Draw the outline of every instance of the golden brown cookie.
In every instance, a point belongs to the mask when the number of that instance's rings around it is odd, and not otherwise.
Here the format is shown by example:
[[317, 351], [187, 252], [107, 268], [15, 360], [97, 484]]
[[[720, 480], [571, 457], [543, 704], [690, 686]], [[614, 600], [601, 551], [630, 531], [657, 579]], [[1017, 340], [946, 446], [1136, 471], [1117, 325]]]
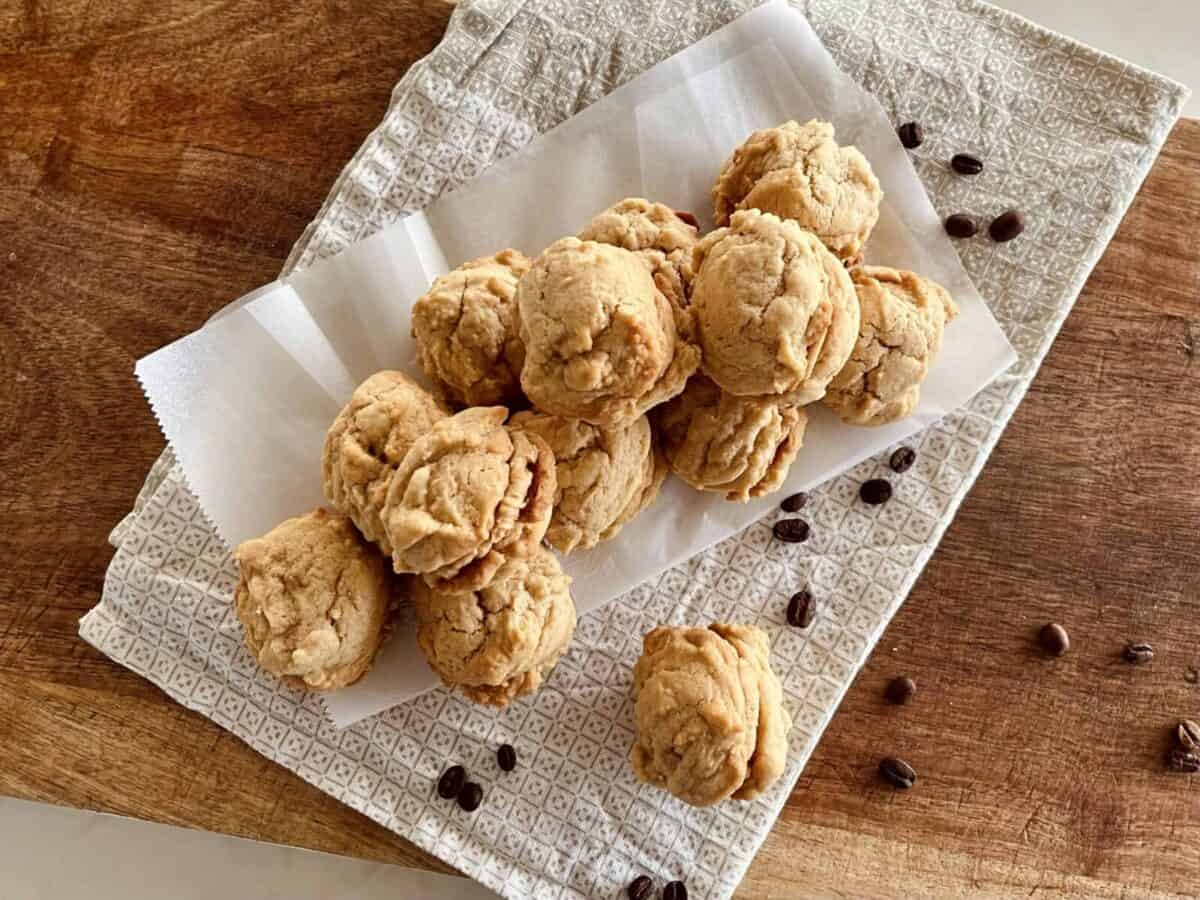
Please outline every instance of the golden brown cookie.
[[554, 456], [544, 441], [537, 435], [504, 427], [508, 412], [504, 407], [479, 407], [466, 410], [434, 424], [427, 434], [414, 443], [391, 481], [382, 515], [396, 572], [422, 575], [428, 583], [450, 590], [470, 590], [485, 586], [508, 558], [529, 556], [542, 540], [549, 524], [556, 487]]
[[737, 397], [722, 391], [705, 376], [693, 376], [683, 393], [655, 411], [663, 452], [672, 472], [697, 489], [724, 493], [727, 500], [742, 502], [771, 493], [782, 485], [802, 444], [808, 417], [803, 409], [760, 397]]
[[850, 272], [860, 302], [861, 320], [858, 338], [848, 361], [830, 384], [824, 402], [850, 425], [882, 425], [904, 418], [914, 410], [919, 402], [920, 388], [941, 345], [945, 324], [957, 315], [957, 307], [947, 291], [936, 283], [910, 272], [881, 267], [857, 267]]
[[866, 159], [855, 147], [840, 147], [835, 141], [833, 125], [813, 119], [802, 126], [795, 121], [754, 132], [727, 160], [712, 191], [715, 223], [719, 226], [727, 224], [737, 209], [757, 209], [796, 221], [802, 227], [816, 234], [839, 259], [852, 263], [860, 260], [862, 249], [878, 219], [883, 192]]
[[565, 237], [549, 247], [521, 280], [517, 293], [520, 334], [527, 352], [520, 382], [537, 410], [608, 426], [631, 422], [653, 406], [677, 394], [699, 364], [700, 350], [689, 340], [691, 320], [686, 311], [674, 307], [655, 285], [647, 265], [631, 250]]
[[475, 259], [436, 279], [428, 292], [416, 300], [412, 309], [412, 333], [423, 369], [448, 402], [456, 406], [523, 405], [519, 377], [525, 354], [517, 330], [515, 296], [517, 281], [529, 269], [530, 261], [516, 249], [506, 249], [492, 256]]
[[312, 513], [283, 522], [261, 538], [245, 541], [234, 550], [241, 572], [235, 592], [235, 610], [251, 653], [266, 671], [313, 690], [329, 690], [352, 684], [368, 671], [382, 639], [393, 585], [384, 557], [360, 536], [348, 517], [318, 509]]
[[577, 548], [586, 549], [614, 536], [624, 524], [653, 501], [666, 474], [666, 464], [656, 449], [650, 425], [645, 415], [635, 419], [631, 424], [605, 428], [579, 420], [535, 412], [524, 412], [514, 415], [509, 424], [511, 428], [526, 430], [543, 438], [554, 453], [557, 485], [553, 515], [545, 539], [564, 555]]
[[707, 627], [659, 627], [644, 636], [642, 655], [634, 668], [634, 684], [636, 736], [630, 759], [638, 779], [661, 787], [693, 806], [709, 806], [727, 798], [753, 799], [776, 780], [785, 767], [790, 717], [783, 705], [781, 685], [770, 667], [768, 637], [754, 626], [718, 623]]
[[859, 328], [859, 305], [848, 273], [817, 239], [794, 223], [753, 209], [735, 212], [729, 227], [712, 232], [697, 244], [691, 307], [695, 314], [705, 373], [725, 391], [738, 396], [776, 397], [800, 406], [818, 400], [850, 354]]
[[447, 414], [431, 395], [400, 371], [380, 371], [359, 385], [328, 431], [322, 453], [322, 478], [324, 495], [336, 509], [350, 516], [363, 535], [378, 544], [386, 555], [392, 552], [380, 517], [392, 475], [413, 443]]
[[432, 588], [415, 578], [412, 598], [418, 617], [418, 642], [431, 666], [447, 685], [458, 687], [472, 701], [503, 707], [515, 698], [538, 689], [567, 648], [575, 627], [576, 611], [568, 588], [570, 579], [563, 574], [555, 556], [540, 546], [529, 557], [509, 559], [496, 573], [490, 584], [477, 591], [456, 592]]

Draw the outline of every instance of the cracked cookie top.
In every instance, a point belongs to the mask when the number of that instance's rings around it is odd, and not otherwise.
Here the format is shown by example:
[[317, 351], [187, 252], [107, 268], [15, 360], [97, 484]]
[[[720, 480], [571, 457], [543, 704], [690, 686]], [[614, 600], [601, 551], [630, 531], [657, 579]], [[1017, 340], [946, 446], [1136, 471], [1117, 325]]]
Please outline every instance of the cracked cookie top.
[[768, 635], [753, 626], [717, 623], [707, 627], [659, 627], [644, 636], [642, 654], [634, 669], [635, 722], [636, 735], [630, 759], [638, 779], [661, 787], [693, 806], [708, 806], [728, 798], [753, 799], [777, 779], [785, 767], [790, 718], [783, 705], [781, 685], [770, 667]]
[[540, 546], [529, 557], [506, 560], [489, 585], [476, 591], [451, 591], [434, 588], [416, 580], [412, 597], [418, 619], [418, 642], [430, 665], [447, 685], [458, 687], [471, 701], [504, 707], [513, 699], [538, 689], [567, 648], [575, 627], [576, 611], [568, 589], [570, 579], [563, 574], [555, 556]]
[[352, 684], [368, 670], [383, 637], [386, 616], [392, 597], [392, 582], [384, 558], [358, 534], [348, 517], [320, 510], [283, 522], [262, 537], [241, 543], [234, 552], [241, 572], [235, 592], [235, 612], [244, 627], [244, 638], [249, 649], [263, 669], [309, 689], [328, 690]]
[[724, 493], [727, 500], [742, 502], [771, 493], [782, 485], [802, 444], [808, 417], [803, 409], [763, 397], [737, 397], [723, 391], [707, 378], [697, 375], [691, 379], [683, 393], [655, 411], [664, 454], [672, 472], [697, 489]]
[[861, 251], [878, 219], [883, 192], [866, 158], [855, 147], [841, 147], [835, 142], [832, 124], [813, 119], [802, 126], [794, 121], [754, 132], [727, 160], [712, 190], [715, 224], [726, 225], [736, 210], [754, 208], [790, 219], [816, 234], [838, 258], [850, 264], [861, 260]]
[[436, 279], [428, 292], [416, 300], [412, 309], [412, 332], [422, 368], [447, 401], [456, 406], [522, 405], [519, 377], [525, 354], [517, 330], [515, 295], [518, 280], [529, 269], [530, 261], [516, 249], [506, 249], [492, 256], [475, 259]]
[[507, 558], [529, 556], [541, 541], [549, 524], [556, 485], [553, 454], [538, 435], [506, 428], [504, 423], [509, 411], [502, 407], [470, 408], [434, 424], [428, 433], [415, 442], [393, 476], [382, 515], [396, 572], [422, 575], [427, 582], [452, 590], [471, 590], [487, 584]]
[[579, 420], [535, 412], [522, 412], [513, 416], [509, 427], [535, 433], [544, 439], [554, 453], [557, 485], [553, 514], [546, 536], [547, 542], [564, 554], [577, 548], [586, 549], [614, 536], [622, 526], [653, 501], [666, 475], [666, 465], [655, 445], [649, 421], [643, 414], [628, 425], [601, 427]]
[[324, 495], [335, 508], [349, 516], [365, 537], [377, 543], [386, 555], [393, 552], [380, 517], [392, 476], [412, 444], [447, 414], [430, 394], [401, 372], [386, 370], [374, 374], [359, 385], [328, 431], [322, 452], [322, 482]]
[[881, 267], [858, 267], [850, 272], [861, 307], [861, 323], [858, 337], [848, 361], [831, 383], [823, 401], [846, 423], [858, 425], [882, 425], [904, 418], [914, 410], [919, 402], [920, 388], [941, 345], [945, 324], [957, 315], [957, 307], [947, 291], [936, 283], [910, 272]]
[[631, 422], [651, 407], [677, 394], [699, 363], [699, 349], [689, 341], [690, 319], [686, 311], [674, 307], [656, 286], [646, 263], [634, 253], [619, 247], [568, 237], [555, 242], [537, 259], [518, 285], [517, 295], [520, 335], [527, 351], [520, 381], [532, 404], [542, 411], [607, 426]]
[[816, 237], [793, 222], [756, 210], [736, 211], [728, 227], [716, 230], [700, 241], [695, 250], [695, 278], [691, 297], [706, 374], [726, 392], [740, 396], [776, 396], [798, 406], [820, 399], [831, 378], [840, 370], [852, 349], [859, 325], [859, 309], [852, 282], [844, 267]]

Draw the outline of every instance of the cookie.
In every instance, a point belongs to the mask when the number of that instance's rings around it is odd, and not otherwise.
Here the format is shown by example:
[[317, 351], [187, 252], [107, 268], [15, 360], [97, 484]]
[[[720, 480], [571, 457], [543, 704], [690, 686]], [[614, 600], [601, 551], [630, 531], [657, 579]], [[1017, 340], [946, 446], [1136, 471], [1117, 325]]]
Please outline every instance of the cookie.
[[853, 285], [844, 267], [815, 236], [788, 220], [752, 209], [735, 212], [729, 226], [712, 232], [699, 242], [694, 253], [696, 273], [691, 297], [706, 374], [726, 392], [739, 396], [775, 397], [799, 406], [819, 399], [852, 350], [859, 328], [859, 308]]
[[412, 597], [418, 620], [417, 640], [430, 665], [446, 684], [459, 689], [474, 702], [503, 707], [516, 697], [533, 692], [542, 684], [566, 649], [575, 628], [576, 611], [568, 589], [570, 579], [562, 572], [555, 556], [540, 546], [529, 557], [509, 559], [499, 568], [490, 584], [476, 591], [453, 591], [433, 588], [415, 579]]
[[350, 400], [338, 415], [327, 434], [322, 453], [322, 481], [324, 495], [334, 508], [350, 517], [364, 536], [378, 544], [385, 554], [393, 552], [380, 517], [392, 476], [412, 444], [448, 414], [433, 397], [400, 371], [382, 371], [373, 375], [356, 388]]
[[412, 332], [421, 366], [440, 393], [453, 406], [524, 405], [519, 378], [525, 354], [517, 330], [515, 295], [517, 282], [528, 270], [531, 262], [517, 250], [507, 249], [489, 257], [475, 259], [436, 279], [428, 292], [416, 300], [412, 309]]
[[727, 500], [742, 502], [771, 493], [782, 485], [802, 444], [808, 417], [803, 409], [760, 397], [737, 397], [723, 391], [706, 377], [693, 376], [683, 394], [654, 411], [664, 455], [671, 470], [684, 481], [697, 489], [724, 493]]
[[382, 515], [396, 573], [421, 574], [428, 583], [450, 590], [470, 590], [485, 586], [508, 558], [529, 556], [542, 540], [549, 524], [556, 487], [554, 456], [544, 441], [537, 435], [504, 427], [508, 412], [504, 407], [474, 407], [438, 422], [412, 446], [392, 478]]
[[656, 284], [665, 296], [676, 306], [686, 306], [692, 279], [692, 251], [698, 239], [698, 228], [670, 207], [641, 198], [627, 198], [597, 215], [578, 235], [579, 239], [613, 245], [637, 253], [649, 265]]
[[770, 667], [768, 635], [755, 627], [735, 624], [714, 624], [708, 627], [660, 627], [645, 635], [642, 654], [633, 671], [636, 737], [630, 756], [633, 772], [642, 781], [663, 787], [679, 799], [694, 806], [709, 806], [730, 797], [751, 800], [769, 787], [784, 770], [791, 719], [783, 705], [781, 685]]
[[835, 142], [833, 125], [815, 119], [803, 125], [793, 121], [755, 132], [728, 158], [712, 190], [715, 224], [725, 226], [738, 209], [757, 209], [793, 220], [816, 235], [840, 259], [850, 264], [860, 261], [862, 250], [878, 218], [883, 192], [866, 158], [855, 147], [841, 147]]
[[881, 267], [857, 267], [850, 272], [860, 304], [861, 322], [858, 337], [848, 361], [830, 384], [824, 402], [849, 424], [873, 426], [894, 422], [909, 415], [919, 403], [920, 388], [941, 345], [945, 325], [957, 315], [957, 307], [947, 291], [936, 283], [910, 272]]
[[385, 558], [359, 535], [348, 517], [317, 508], [313, 513], [283, 522], [261, 538], [245, 541], [234, 550], [241, 571], [234, 598], [236, 615], [243, 625], [246, 645], [262, 668], [299, 686], [315, 690], [331, 690], [354, 683], [369, 669], [382, 639], [393, 586]]
[[673, 306], [656, 286], [647, 265], [634, 251], [570, 237], [555, 242], [537, 259], [518, 285], [517, 296], [520, 333], [526, 352], [520, 383], [537, 410], [605, 426], [625, 424], [681, 391], [689, 375], [699, 366], [700, 350], [690, 341], [691, 321], [686, 311]]
[[601, 427], [579, 420], [535, 412], [522, 412], [511, 417], [510, 427], [534, 433], [543, 438], [554, 454], [557, 486], [553, 514], [546, 536], [547, 542], [564, 554], [576, 549], [586, 549], [614, 536], [622, 526], [653, 501], [666, 475], [665, 461], [657, 451], [649, 421], [642, 415], [627, 426]]

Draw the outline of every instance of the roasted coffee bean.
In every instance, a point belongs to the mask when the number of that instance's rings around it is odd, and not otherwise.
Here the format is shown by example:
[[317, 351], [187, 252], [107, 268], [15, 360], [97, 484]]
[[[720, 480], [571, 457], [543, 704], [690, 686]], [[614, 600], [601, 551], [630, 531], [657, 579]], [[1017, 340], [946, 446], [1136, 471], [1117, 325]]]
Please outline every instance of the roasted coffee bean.
[[1140, 664], [1148, 662], [1154, 657], [1154, 652], [1153, 648], [1149, 643], [1141, 642], [1127, 644], [1123, 652], [1123, 658], [1128, 662], [1132, 664]]
[[910, 789], [916, 781], [916, 772], [909, 764], [897, 758], [888, 757], [882, 760], [879, 765], [879, 771], [882, 777], [895, 787], [901, 789]]
[[699, 229], [699, 223], [696, 217], [692, 213], [684, 211], [675, 211], [675, 215], [684, 222], [694, 228]]
[[806, 493], [801, 492], [792, 495], [783, 500], [781, 504], [782, 511], [789, 513], [796, 513], [806, 506], [808, 498]]
[[897, 449], [891, 456], [889, 462], [890, 468], [896, 473], [901, 474], [909, 470], [916, 460], [916, 452], [910, 447], [905, 446]]
[[1184, 678], [1185, 682], [1192, 684], [1197, 684], [1200, 680], [1200, 671], [1194, 667], [1190, 667], [1185, 671]]
[[879, 478], [866, 481], [860, 486], [860, 498], [869, 505], [878, 505], [887, 502], [892, 496], [893, 491], [891, 483], [886, 479]]
[[688, 894], [686, 887], [682, 881], [674, 881], [667, 884], [664, 888], [662, 894], [662, 900], [687, 900]]
[[497, 761], [500, 768], [504, 771], [511, 771], [516, 767], [517, 758], [515, 748], [508, 744], [502, 744], [497, 751]]
[[1166, 766], [1172, 771], [1193, 773], [1200, 770], [1200, 756], [1197, 752], [1180, 747], [1174, 747], [1167, 753]]
[[457, 796], [466, 778], [466, 774], [463, 766], [455, 765], [447, 769], [441, 776], [437, 785], [437, 794], [444, 799], [451, 799]]
[[473, 812], [480, 806], [483, 796], [483, 792], [482, 788], [478, 783], [472, 782], [466, 782], [462, 787], [458, 793], [457, 798], [458, 805], [464, 810], [468, 812]]
[[900, 126], [897, 130], [898, 137], [904, 147], [908, 149], [914, 149], [920, 146], [924, 142], [925, 136], [923, 127], [918, 122], [909, 122]]
[[983, 171], [984, 165], [980, 159], [971, 155], [959, 153], [955, 155], [951, 161], [951, 167], [959, 174], [971, 176], [979, 174]]
[[628, 886], [626, 892], [629, 900], [647, 900], [650, 896], [653, 890], [653, 883], [650, 877], [646, 875], [639, 875]]
[[944, 228], [948, 235], [957, 239], [965, 239], [973, 237], [978, 231], [978, 225], [973, 218], [964, 214], [958, 213], [948, 216], [944, 223]]
[[792, 543], [799, 543], [807, 540], [810, 532], [810, 525], [805, 521], [798, 518], [788, 518], [777, 521], [773, 527], [774, 536], [781, 541]]
[[1200, 725], [1191, 720], [1184, 720], [1179, 723], [1176, 732], [1176, 737], [1179, 745], [1185, 749], [1195, 752], [1200, 752]]
[[1008, 210], [993, 220], [989, 227], [989, 234], [994, 241], [1001, 243], [1011, 241], [1020, 235], [1025, 229], [1025, 222], [1023, 214], [1016, 210]]
[[906, 704], [915, 695], [917, 688], [915, 682], [909, 677], [904, 676], [895, 678], [889, 682], [885, 691], [885, 696], [888, 701], [894, 704], [901, 705]]
[[786, 613], [787, 622], [792, 626], [803, 629], [809, 627], [815, 619], [816, 605], [809, 590], [801, 590], [792, 596], [789, 601]]
[[1062, 626], [1056, 623], [1048, 623], [1039, 631], [1039, 640], [1043, 648], [1053, 656], [1063, 656], [1070, 648], [1070, 642], [1068, 634]]

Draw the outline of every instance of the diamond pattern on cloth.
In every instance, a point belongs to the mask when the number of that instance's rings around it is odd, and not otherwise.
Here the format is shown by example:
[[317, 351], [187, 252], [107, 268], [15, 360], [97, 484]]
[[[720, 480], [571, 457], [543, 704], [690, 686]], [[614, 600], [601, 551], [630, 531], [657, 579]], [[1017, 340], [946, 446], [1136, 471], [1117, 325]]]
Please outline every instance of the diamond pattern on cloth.
[[[615, 897], [636, 874], [685, 879], [693, 896], [717, 899], [732, 895], [845, 691], [924, 566], [1014, 410], [1182, 108], [1186, 89], [975, 0], [813, 0], [797, 3], [842, 68], [880, 100], [896, 121], [920, 120], [929, 138], [913, 156], [922, 180], [942, 215], [966, 209], [986, 217], [1018, 204], [1031, 214], [1023, 238], [1002, 246], [980, 239], [959, 244], [962, 260], [1020, 355], [1020, 363], [960, 409], [916, 436], [917, 464], [898, 479], [891, 503], [869, 509], [856, 500], [861, 481], [885, 472], [886, 456], [860, 465], [815, 490], [804, 512], [814, 529], [803, 546], [773, 541], [768, 518], [581, 619], [572, 647], [542, 691], [501, 711], [481, 708], [442, 688], [339, 732], [324, 719], [320, 701], [261, 673], [245, 650], [230, 603], [237, 567], [203, 515], [168, 450], [155, 466], [132, 511], [112, 533], [116, 549], [100, 602], [80, 623], [83, 638], [311, 783], [509, 898]], [[384, 120], [349, 163], [285, 266], [285, 273], [328, 257], [463, 183], [616, 87], [756, 5], [748, 2], [601, 0], [477, 0], [459, 4], [441, 44], [399, 81]], [[634, 780], [626, 759], [632, 736], [630, 673], [644, 632], [658, 624], [753, 621], [772, 634], [772, 658], [795, 720], [786, 775], [760, 799], [697, 810]], [[463, 763], [484, 788], [484, 804], [472, 815], [436, 797], [435, 779], [450, 762]], [[784, 625], [786, 599], [805, 585], [821, 599], [821, 614], [807, 632]], [[944, 161], [958, 151], [976, 152], [988, 161], [983, 176], [955, 178]], [[521, 762], [513, 773], [499, 771], [493, 753], [503, 741], [515, 745]]]

